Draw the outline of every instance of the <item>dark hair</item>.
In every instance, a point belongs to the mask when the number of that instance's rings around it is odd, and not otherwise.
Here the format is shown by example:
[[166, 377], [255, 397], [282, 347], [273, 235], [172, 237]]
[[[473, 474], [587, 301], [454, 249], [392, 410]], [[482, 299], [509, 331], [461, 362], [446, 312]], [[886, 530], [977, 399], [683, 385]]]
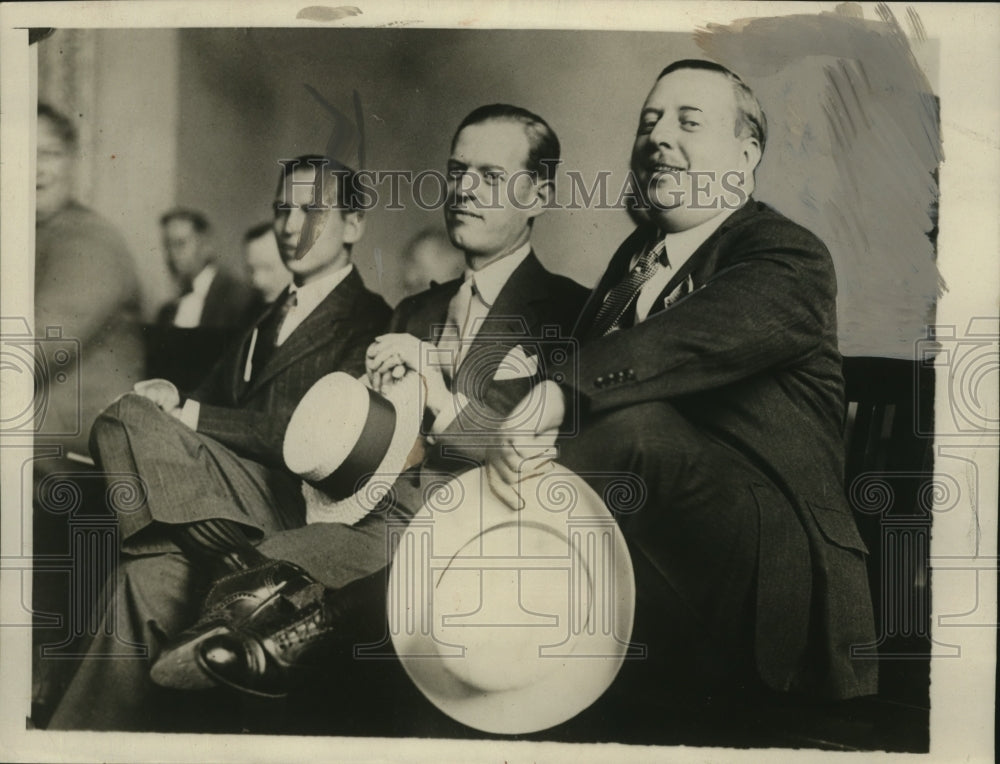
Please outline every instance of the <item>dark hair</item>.
[[274, 230], [272, 221], [265, 221], [254, 225], [245, 232], [243, 238], [243, 242], [247, 243], [263, 237], [268, 234], [273, 235]]
[[663, 69], [657, 77], [657, 81], [672, 72], [685, 69], [702, 70], [720, 73], [729, 79], [733, 86], [737, 110], [737, 118], [735, 122], [736, 137], [740, 137], [747, 133], [757, 140], [763, 154], [767, 136], [767, 126], [766, 117], [760, 104], [750, 88], [745, 84], [741, 78], [729, 69], [712, 61], [696, 59], [684, 59], [672, 63]]
[[451, 147], [453, 151], [459, 134], [465, 127], [490, 121], [504, 121], [522, 124], [529, 142], [529, 151], [524, 167], [544, 181], [553, 180], [560, 157], [560, 143], [555, 133], [546, 121], [536, 114], [520, 107], [507, 104], [492, 104], [479, 107], [470, 113], [462, 120], [453, 137]]
[[40, 118], [45, 118], [49, 120], [63, 144], [66, 148], [71, 149], [76, 148], [78, 139], [77, 129], [71, 120], [65, 115], [57, 110], [49, 104], [45, 102], [39, 102], [37, 108], [37, 116]]
[[160, 226], [165, 226], [170, 222], [174, 220], [184, 220], [190, 223], [195, 232], [202, 234], [207, 233], [211, 227], [207, 218], [201, 213], [195, 210], [184, 208], [175, 208], [163, 214], [160, 218]]
[[[319, 168], [328, 173], [335, 181], [335, 187], [337, 191], [336, 204], [345, 214], [351, 211], [359, 211], [359, 191], [358, 182], [355, 170], [335, 159], [321, 154], [304, 154], [291, 159], [278, 160], [281, 170], [277, 190], [280, 195], [283, 191], [286, 180], [297, 170], [301, 169], [305, 166]], [[324, 182], [324, 193], [327, 187]]]

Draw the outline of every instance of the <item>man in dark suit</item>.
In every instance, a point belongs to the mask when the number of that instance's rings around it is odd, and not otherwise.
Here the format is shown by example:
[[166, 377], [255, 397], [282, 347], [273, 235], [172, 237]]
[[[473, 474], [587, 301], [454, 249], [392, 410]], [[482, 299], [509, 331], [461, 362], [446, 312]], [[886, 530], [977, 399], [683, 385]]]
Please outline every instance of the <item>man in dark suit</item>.
[[[150, 712], [156, 701], [146, 660], [97, 661], [96, 656], [114, 655], [121, 644], [144, 645], [154, 659], [166, 635], [173, 635], [194, 621], [203, 589], [222, 575], [239, 591], [270, 592], [293, 582], [307, 586], [298, 568], [267, 558], [251, 542], [304, 526], [304, 506], [299, 479], [284, 467], [281, 451], [285, 428], [296, 404], [317, 379], [333, 371], [363, 374], [365, 348], [386, 325], [391, 311], [381, 298], [366, 289], [350, 260], [351, 246], [363, 235], [364, 217], [353, 205], [353, 180], [340, 165], [318, 156], [285, 163], [275, 202], [275, 235], [294, 282], [263, 317], [226, 351], [205, 383], [182, 403], [176, 387], [163, 380], [146, 380], [107, 409], [96, 421], [90, 440], [103, 471], [139, 475], [144, 491], [133, 512], [118, 514], [122, 551], [134, 557], [122, 564], [102, 627], [89, 650], [94, 659], [84, 661], [52, 719], [51, 728], [153, 728], [171, 718]], [[384, 543], [380, 535], [370, 543]]]
[[[531, 248], [533, 221], [544, 212], [554, 190], [554, 173], [561, 151], [555, 134], [543, 119], [519, 107], [497, 104], [475, 109], [456, 130], [449, 162], [450, 187], [445, 219], [450, 239], [466, 255], [466, 275], [403, 300], [393, 314], [389, 333], [378, 337], [368, 350], [366, 364], [372, 387], [383, 390], [408, 374], [419, 374], [423, 381], [425, 435], [423, 461], [396, 481], [391, 502], [371, 514], [410, 517], [419, 509], [429, 484], [482, 463], [493, 428], [551, 367], [558, 351], [566, 352], [570, 330], [588, 293], [578, 283], [546, 271]], [[381, 569], [389, 563], [387, 546], [350, 548], [344, 541], [375, 520], [371, 515], [356, 526], [317, 524], [292, 547], [289, 536], [268, 547], [269, 554], [299, 561], [330, 588], [275, 620], [249, 619], [206, 641], [200, 650], [208, 672], [218, 681], [252, 693], [281, 694], [294, 677], [293, 670], [329, 648], [330, 640], [355, 627], [357, 618], [384, 616], [384, 569], [363, 579], [358, 569]]]
[[[546, 415], [534, 437], [512, 432], [490, 458], [491, 483], [513, 504], [520, 470], [537, 470], [558, 451], [561, 463], [581, 473], [634, 473], [644, 481], [645, 501], [618, 516], [632, 553], [637, 583], [636, 639], [648, 646], [648, 660], [626, 663], [613, 692], [621, 718], [648, 715], [642, 686], [678, 697], [756, 685], [833, 699], [875, 693], [877, 667], [870, 661], [852, 659], [851, 647], [875, 641], [862, 544], [844, 495], [842, 429], [844, 402], [836, 326], [836, 280], [829, 253], [814, 235], [750, 196], [766, 137], [764, 114], [749, 88], [731, 71], [706, 61], [680, 61], [662, 71], [642, 109], [631, 161], [647, 219], [617, 251], [583, 311], [576, 331], [583, 344], [564, 384], [541, 383]], [[583, 417], [579, 436], [556, 439], [567, 409]], [[600, 491], [605, 481], [588, 477]]]
[[263, 308], [261, 296], [253, 288], [215, 264], [215, 254], [210, 242], [211, 227], [207, 218], [199, 211], [180, 208], [166, 212], [160, 219], [164, 247], [169, 268], [181, 287], [181, 295], [163, 306], [158, 315], [157, 324], [182, 328], [207, 328], [224, 329], [244, 326], [255, 318]]

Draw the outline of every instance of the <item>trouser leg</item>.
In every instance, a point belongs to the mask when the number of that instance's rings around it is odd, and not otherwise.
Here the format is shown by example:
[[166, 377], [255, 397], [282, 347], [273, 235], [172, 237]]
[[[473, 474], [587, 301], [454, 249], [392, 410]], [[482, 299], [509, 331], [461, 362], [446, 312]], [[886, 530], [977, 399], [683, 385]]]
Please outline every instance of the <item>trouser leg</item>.
[[[166, 637], [192, 621], [198, 605], [195, 577], [189, 564], [181, 555], [168, 554], [129, 560], [121, 565], [115, 581], [115, 589], [84, 658], [55, 711], [49, 725], [49, 729], [86, 729], [149, 730], [171, 728], [171, 712], [164, 709], [164, 692], [149, 680], [149, 669]], [[138, 646], [135, 657], [122, 657], [122, 644]]]
[[627, 662], [622, 675], [643, 682], [662, 682], [668, 676], [673, 687], [704, 688], [721, 683], [742, 682], [752, 661], [754, 581], [758, 555], [758, 510], [752, 485], [763, 478], [738, 454], [708, 438], [666, 402], [652, 402], [600, 414], [587, 421], [578, 435], [560, 440], [560, 463], [580, 474], [603, 498], [615, 515], [629, 547], [635, 572], [637, 607], [633, 641], [645, 643], [645, 659]]
[[192, 430], [141, 396], [131, 394], [122, 397], [99, 416], [91, 432], [92, 450], [110, 481], [116, 474], [138, 475], [142, 486], [142, 499], [118, 511], [123, 548], [134, 555], [177, 550], [175, 545], [166, 538], [156, 523], [181, 524], [199, 520], [217, 518], [239, 523], [253, 539], [302, 524], [304, 509], [298, 481], [288, 474], [240, 457], [221, 444]]

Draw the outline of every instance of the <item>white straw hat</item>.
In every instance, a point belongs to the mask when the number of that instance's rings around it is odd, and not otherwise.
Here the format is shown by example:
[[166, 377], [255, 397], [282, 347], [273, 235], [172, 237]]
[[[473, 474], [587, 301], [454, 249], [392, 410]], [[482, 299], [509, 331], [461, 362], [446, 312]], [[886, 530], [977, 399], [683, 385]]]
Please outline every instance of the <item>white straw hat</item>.
[[343, 372], [327, 374], [316, 382], [298, 404], [290, 420], [284, 437], [283, 454], [287, 467], [302, 478], [307, 523], [322, 522], [355, 523], [377, 506], [402, 470], [418, 436], [420, 427], [419, 376], [413, 372], [397, 382], [382, 395], [373, 391], [360, 381]]
[[467, 471], [432, 493], [401, 536], [389, 577], [388, 618], [393, 646], [411, 680], [435, 706], [463, 724], [487, 732], [513, 734], [542, 730], [566, 721], [593, 703], [615, 679], [629, 647], [635, 604], [634, 577], [629, 552], [615, 520], [595, 492], [574, 473], [556, 465], [543, 476], [521, 482], [520, 491], [526, 507], [515, 512], [500, 501], [488, 487], [483, 468]]

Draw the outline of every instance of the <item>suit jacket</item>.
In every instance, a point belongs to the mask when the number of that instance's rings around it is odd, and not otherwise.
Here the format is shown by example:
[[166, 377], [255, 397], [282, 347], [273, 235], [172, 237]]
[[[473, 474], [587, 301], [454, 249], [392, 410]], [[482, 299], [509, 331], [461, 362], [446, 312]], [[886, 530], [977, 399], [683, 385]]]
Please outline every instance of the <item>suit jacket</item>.
[[[222, 269], [218, 269], [215, 274], [208, 289], [198, 327], [221, 328], [242, 327], [257, 317], [265, 307], [262, 297], [254, 288]], [[177, 312], [180, 298], [176, 298], [162, 307], [158, 315], [157, 322], [162, 325], [172, 325]]]
[[368, 346], [386, 327], [391, 311], [383, 299], [366, 288], [355, 268], [308, 316], [273, 353], [262, 369], [256, 369], [248, 383], [243, 379], [253, 331], [270, 312], [265, 313], [230, 346], [202, 384], [190, 397], [201, 404], [197, 431], [215, 439], [241, 455], [272, 467], [283, 468], [282, 445], [285, 428], [297, 403], [319, 378], [334, 371], [343, 371], [356, 377], [364, 374], [364, 355]]
[[[81, 454], [88, 454], [88, 435], [94, 419], [115, 397], [130, 390], [144, 375], [144, 355], [139, 315], [139, 284], [132, 258], [120, 233], [98, 214], [72, 201], [68, 206], [37, 226], [35, 255], [35, 331], [41, 339], [37, 346], [50, 374], [39, 379], [44, 386], [36, 395], [47, 404], [39, 409], [38, 442], [59, 444]], [[46, 338], [47, 326], [61, 330], [61, 338]], [[61, 363], [62, 350], [69, 351], [67, 363]]]
[[[573, 280], [546, 271], [533, 251], [515, 270], [501, 290], [466, 354], [451, 385], [452, 392], [462, 392], [470, 402], [437, 439], [440, 444], [449, 445], [480, 462], [483, 455], [483, 436], [525, 396], [539, 379], [563, 373], [572, 343], [571, 331], [588, 292]], [[402, 300], [393, 314], [390, 331], [409, 333], [435, 344], [445, 324], [449, 302], [462, 284], [462, 279], [456, 279]], [[520, 344], [526, 355], [537, 359], [537, 374], [497, 380], [496, 374], [507, 355]]]
[[[877, 686], [874, 662], [849, 661], [848, 646], [875, 642], [862, 542], [844, 494], [843, 385], [836, 322], [836, 278], [828, 250], [813, 234], [752, 198], [721, 225], [677, 272], [654, 303], [654, 310], [643, 323], [582, 344], [571, 380], [591, 412], [657, 400], [667, 401], [709, 436], [737, 450], [772, 482], [770, 502], [790, 502], [795, 514], [774, 512], [800, 521], [810, 541], [808, 559], [783, 547], [781, 526], [762, 506], [757, 616], [757, 664], [766, 682], [777, 689], [803, 688], [838, 697], [876, 692]], [[621, 245], [582, 313], [575, 333], [584, 337], [606, 293], [628, 271], [630, 260], [652, 233], [641, 227]], [[664, 298], [690, 274], [694, 290], [666, 309]]]

